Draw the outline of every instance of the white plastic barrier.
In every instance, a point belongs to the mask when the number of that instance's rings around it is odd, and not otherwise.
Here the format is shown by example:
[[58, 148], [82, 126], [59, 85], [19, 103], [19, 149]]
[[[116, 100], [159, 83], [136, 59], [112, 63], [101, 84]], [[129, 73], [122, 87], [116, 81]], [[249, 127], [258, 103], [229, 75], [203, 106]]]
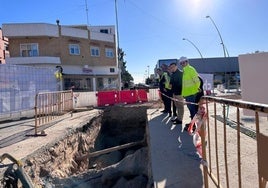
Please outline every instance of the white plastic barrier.
[[98, 92], [73, 92], [73, 101], [74, 105], [73, 103], [74, 108], [85, 107], [91, 106], [96, 107], [97, 105], [97, 98], [96, 93]]
[[148, 97], [148, 101], [151, 102], [152, 101], [156, 101], [160, 99], [159, 93], [159, 89], [149, 89]]

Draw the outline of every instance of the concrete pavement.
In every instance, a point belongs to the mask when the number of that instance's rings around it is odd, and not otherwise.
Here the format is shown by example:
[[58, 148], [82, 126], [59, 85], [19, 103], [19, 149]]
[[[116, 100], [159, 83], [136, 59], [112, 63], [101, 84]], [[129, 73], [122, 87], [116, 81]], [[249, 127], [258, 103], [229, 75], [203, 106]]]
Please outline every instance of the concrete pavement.
[[190, 122], [190, 118], [187, 118], [188, 111], [185, 106], [185, 112], [184, 116], [183, 125], [173, 125], [168, 116], [168, 114], [163, 114], [159, 111], [163, 109], [150, 109], [147, 111], [148, 115], [149, 133], [150, 144], [151, 150], [152, 170], [155, 188], [180, 188], [178, 187], [196, 188], [203, 187], [202, 165], [200, 164], [200, 160], [196, 153], [196, 150], [193, 144], [192, 137], [186, 132], [182, 130], [185, 124]]
[[99, 110], [95, 109], [93, 110], [89, 110], [77, 113], [73, 113], [73, 117], [70, 114], [62, 116], [64, 117], [57, 120], [53, 121], [53, 123], [48, 125], [49, 126], [44, 126], [47, 136], [25, 136], [28, 135], [34, 134], [34, 119], [21, 120], [17, 121], [7, 122], [0, 125], [0, 156], [4, 153], [8, 153], [17, 159], [21, 159], [32, 153], [40, 148], [65, 136], [68, 132], [84, 125], [88, 123], [91, 119], [99, 114]]

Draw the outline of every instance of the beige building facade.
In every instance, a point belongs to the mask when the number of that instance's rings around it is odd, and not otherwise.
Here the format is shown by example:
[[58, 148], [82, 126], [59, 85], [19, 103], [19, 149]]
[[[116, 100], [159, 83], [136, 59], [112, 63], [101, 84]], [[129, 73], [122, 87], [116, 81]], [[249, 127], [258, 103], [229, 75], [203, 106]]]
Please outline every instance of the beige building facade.
[[26, 65], [42, 67], [49, 67], [56, 70], [54, 72], [62, 72], [62, 76], [60, 78], [62, 85], [61, 89], [65, 90], [72, 89], [75, 91], [99, 91], [119, 88], [119, 72], [117, 64], [117, 50], [115, 30], [115, 26], [88, 26], [84, 25], [66, 26], [61, 26], [58, 20], [57, 20], [56, 24], [38, 23], [2, 24], [3, 34], [9, 41], [9, 47], [10, 57], [6, 58], [6, 63], [16, 65]]

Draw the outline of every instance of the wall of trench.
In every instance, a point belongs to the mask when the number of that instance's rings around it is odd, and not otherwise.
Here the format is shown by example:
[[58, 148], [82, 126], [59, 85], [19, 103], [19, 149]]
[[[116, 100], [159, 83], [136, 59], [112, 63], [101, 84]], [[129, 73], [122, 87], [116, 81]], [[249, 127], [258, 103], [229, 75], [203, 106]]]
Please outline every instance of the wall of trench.
[[[152, 187], [151, 162], [148, 141], [148, 137], [147, 116], [146, 107], [128, 107], [112, 106], [104, 109], [102, 114], [90, 120], [87, 124], [76, 130], [70, 130], [68, 134], [47, 146], [28, 156], [24, 160], [24, 168], [27, 174], [29, 175], [36, 187], [77, 187], [81, 188], [86, 187], [126, 187], [130, 186], [135, 187]], [[134, 143], [131, 147], [123, 148], [119, 147], [130, 143]], [[102, 152], [113, 148], [115, 148], [107, 152]], [[93, 156], [88, 155], [93, 153], [97, 154]]]

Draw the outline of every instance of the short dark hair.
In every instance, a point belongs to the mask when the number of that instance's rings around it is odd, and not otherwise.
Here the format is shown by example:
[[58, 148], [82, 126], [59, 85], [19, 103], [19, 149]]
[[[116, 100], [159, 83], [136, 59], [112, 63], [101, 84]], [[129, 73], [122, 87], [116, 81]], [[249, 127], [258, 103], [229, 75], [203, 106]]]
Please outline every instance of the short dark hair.
[[172, 64], [171, 62], [169, 66], [174, 65], [178, 66], [177, 65], [177, 63], [176, 62], [172, 62]]

